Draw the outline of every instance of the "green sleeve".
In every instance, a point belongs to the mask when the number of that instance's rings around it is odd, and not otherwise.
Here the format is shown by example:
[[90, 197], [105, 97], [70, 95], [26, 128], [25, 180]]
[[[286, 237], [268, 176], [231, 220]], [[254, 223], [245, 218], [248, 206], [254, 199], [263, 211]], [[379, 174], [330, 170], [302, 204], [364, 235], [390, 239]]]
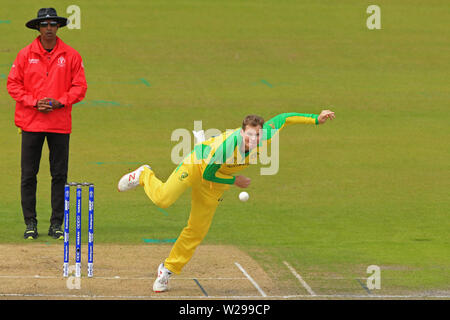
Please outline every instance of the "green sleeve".
[[315, 124], [318, 124], [318, 115], [316, 114], [293, 113], [292, 113], [284, 113], [276, 116], [272, 118], [265, 122], [264, 126], [268, 125], [272, 128], [277, 130], [281, 129], [284, 125], [294, 123], [311, 123], [311, 119], [312, 121], [313, 119]]
[[203, 178], [206, 180], [218, 183], [227, 184], [234, 184], [235, 180], [235, 176], [230, 176], [232, 177], [228, 179], [226, 178], [220, 178], [216, 176], [216, 172], [218, 171], [221, 166], [221, 164], [217, 164], [212, 163], [208, 164], [203, 173]]
[[235, 176], [227, 175], [220, 173], [219, 174], [227, 178], [218, 177], [217, 172], [220, 168], [226, 161], [228, 155], [232, 155], [237, 145], [237, 134], [240, 134], [238, 129], [236, 132], [226, 139], [216, 151], [210, 160], [203, 173], [203, 179], [214, 182], [218, 183], [227, 184], [234, 184], [235, 180]]
[[318, 114], [290, 113], [284, 113], [276, 116], [266, 121], [263, 126], [263, 136], [262, 140], [270, 140], [274, 133], [278, 132], [280, 130], [285, 126], [291, 124], [319, 124], [318, 119]]

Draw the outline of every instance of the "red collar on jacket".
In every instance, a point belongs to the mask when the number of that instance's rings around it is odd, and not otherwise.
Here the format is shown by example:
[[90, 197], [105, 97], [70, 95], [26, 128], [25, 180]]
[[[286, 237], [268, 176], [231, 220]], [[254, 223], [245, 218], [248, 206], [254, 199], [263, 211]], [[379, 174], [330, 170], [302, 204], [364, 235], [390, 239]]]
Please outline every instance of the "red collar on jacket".
[[31, 43], [31, 47], [30, 50], [40, 55], [53, 54], [56, 52], [60, 53], [63, 52], [67, 51], [66, 44], [58, 37], [56, 37], [56, 42], [55, 46], [51, 52], [50, 53], [44, 49], [40, 41], [40, 35]]

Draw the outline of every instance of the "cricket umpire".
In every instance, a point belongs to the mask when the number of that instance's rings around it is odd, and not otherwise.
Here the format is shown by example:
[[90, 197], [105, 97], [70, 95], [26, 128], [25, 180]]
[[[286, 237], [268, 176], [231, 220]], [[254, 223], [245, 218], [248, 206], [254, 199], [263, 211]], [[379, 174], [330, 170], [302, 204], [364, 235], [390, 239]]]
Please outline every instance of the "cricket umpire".
[[16, 101], [15, 110], [15, 123], [22, 135], [21, 150], [21, 203], [26, 229], [24, 235], [24, 239], [34, 239], [38, 238], [37, 224], [36, 201], [37, 176], [39, 169], [43, 145], [46, 138], [49, 150], [50, 171], [52, 179], [51, 184], [51, 203], [52, 209], [48, 235], [56, 239], [63, 239], [63, 233], [61, 227], [63, 222], [64, 204], [64, 186], [67, 180], [69, 152], [69, 140], [72, 127], [71, 113], [72, 105], [80, 101], [85, 97], [87, 86], [82, 59], [79, 53], [56, 36], [58, 29], [67, 25], [69, 19], [58, 16], [55, 8], [40, 8], [36, 17], [25, 24], [27, 28], [36, 30], [40, 33], [33, 41], [19, 52], [12, 66], [7, 81], [7, 89], [11, 97]]

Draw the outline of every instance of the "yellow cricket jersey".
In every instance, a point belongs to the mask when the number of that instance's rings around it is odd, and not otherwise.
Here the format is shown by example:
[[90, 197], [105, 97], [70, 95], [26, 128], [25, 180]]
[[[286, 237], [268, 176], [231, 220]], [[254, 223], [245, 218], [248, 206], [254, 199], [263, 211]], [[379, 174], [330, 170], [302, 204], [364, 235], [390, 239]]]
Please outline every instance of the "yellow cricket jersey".
[[227, 131], [218, 136], [213, 137], [199, 144], [195, 145], [189, 159], [198, 165], [204, 180], [225, 184], [233, 184], [235, 180], [234, 174], [248, 167], [251, 162], [252, 157], [256, 157], [259, 153], [260, 148], [264, 148], [268, 146], [272, 138], [282, 129], [287, 125], [294, 124], [318, 124], [318, 115], [314, 114], [292, 113], [283, 113], [272, 118], [264, 123], [262, 130], [262, 136], [257, 148], [252, 149], [248, 152], [244, 152], [243, 139], [240, 133], [241, 128]]

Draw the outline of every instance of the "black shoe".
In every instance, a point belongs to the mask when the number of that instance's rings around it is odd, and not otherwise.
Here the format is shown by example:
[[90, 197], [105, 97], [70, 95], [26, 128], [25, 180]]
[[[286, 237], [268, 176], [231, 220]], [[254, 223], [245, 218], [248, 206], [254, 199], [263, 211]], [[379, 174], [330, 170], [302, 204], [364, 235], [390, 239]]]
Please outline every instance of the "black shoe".
[[32, 240], [37, 238], [38, 237], [37, 224], [36, 222], [30, 222], [29, 224], [28, 222], [26, 229], [24, 233], [24, 239], [30, 239]]
[[64, 234], [61, 228], [61, 225], [57, 224], [54, 224], [50, 226], [49, 230], [48, 235], [54, 238], [55, 239], [61, 240], [64, 238]]

